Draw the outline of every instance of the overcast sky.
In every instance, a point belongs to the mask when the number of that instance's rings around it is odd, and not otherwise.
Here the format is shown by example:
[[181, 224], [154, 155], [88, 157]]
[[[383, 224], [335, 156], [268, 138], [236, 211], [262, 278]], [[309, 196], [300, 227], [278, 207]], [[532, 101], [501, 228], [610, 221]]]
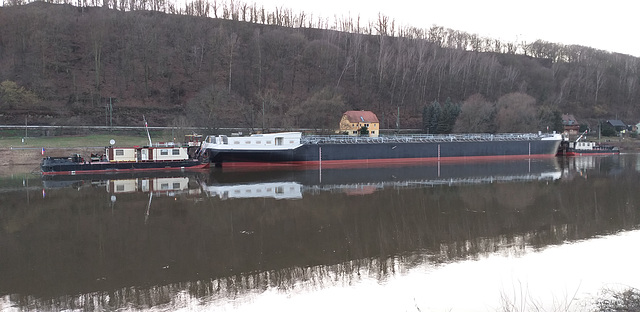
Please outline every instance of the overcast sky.
[[395, 20], [397, 25], [413, 26], [421, 28], [429, 28], [436, 25], [498, 39], [507, 42], [525, 41], [530, 42], [540, 39], [555, 43], [583, 45], [607, 51], [628, 54], [640, 57], [640, 41], [637, 37], [640, 26], [640, 7], [634, 0], [611, 0], [607, 1], [577, 0], [542, 0], [530, 1], [506, 0], [416, 0], [318, 0], [314, 1], [302, 0], [256, 0], [247, 2], [263, 6], [271, 12], [277, 7], [290, 8], [295, 12], [313, 13], [314, 17], [320, 15], [331, 20], [334, 15], [356, 17], [360, 14], [361, 20], [375, 20], [379, 12]]

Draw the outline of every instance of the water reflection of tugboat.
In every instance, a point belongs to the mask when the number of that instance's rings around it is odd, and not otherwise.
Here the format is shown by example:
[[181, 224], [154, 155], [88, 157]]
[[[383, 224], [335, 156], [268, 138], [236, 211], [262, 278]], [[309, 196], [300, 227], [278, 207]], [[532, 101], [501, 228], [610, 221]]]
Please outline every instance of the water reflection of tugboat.
[[79, 189], [85, 187], [104, 187], [107, 192], [113, 194], [136, 193], [136, 192], [147, 193], [152, 193], [155, 195], [173, 196], [179, 194], [196, 195], [202, 193], [198, 182], [202, 177], [196, 172], [192, 173], [180, 172], [171, 173], [169, 172], [158, 172], [152, 173], [146, 172], [144, 173], [97, 174], [76, 176], [58, 175], [47, 175], [42, 177], [42, 180], [44, 189], [55, 189], [71, 187]]

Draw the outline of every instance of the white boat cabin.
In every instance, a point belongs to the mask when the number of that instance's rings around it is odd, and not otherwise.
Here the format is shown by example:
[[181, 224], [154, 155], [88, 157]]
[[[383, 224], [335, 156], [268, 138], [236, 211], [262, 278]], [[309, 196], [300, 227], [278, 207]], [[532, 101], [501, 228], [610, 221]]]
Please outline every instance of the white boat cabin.
[[181, 147], [166, 145], [168, 146], [140, 147], [106, 147], [105, 154], [109, 162], [133, 162], [156, 161], [175, 161], [188, 160], [189, 158], [187, 147]]
[[579, 150], [593, 150], [596, 144], [595, 142], [575, 142], [574, 145], [574, 149]]
[[248, 150], [255, 149], [290, 149], [300, 146], [301, 136], [301, 132], [281, 132], [283, 133], [261, 134], [255, 134], [248, 136], [228, 136], [224, 135], [214, 136], [207, 136], [202, 147], [204, 149], [208, 148], [217, 149], [244, 149]]

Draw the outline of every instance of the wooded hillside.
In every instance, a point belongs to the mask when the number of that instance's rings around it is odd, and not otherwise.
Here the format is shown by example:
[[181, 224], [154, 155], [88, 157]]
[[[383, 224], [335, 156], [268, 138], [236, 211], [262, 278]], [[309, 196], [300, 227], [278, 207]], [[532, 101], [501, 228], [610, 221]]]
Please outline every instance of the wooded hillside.
[[629, 123], [636, 123], [640, 117], [640, 60], [635, 57], [578, 46], [567, 46], [539, 41], [532, 43], [505, 43], [440, 27], [423, 30], [413, 28], [394, 29], [393, 22], [383, 16], [376, 22], [361, 26], [358, 21], [348, 21], [332, 26], [290, 16], [282, 12], [274, 14], [239, 6], [219, 18], [207, 17], [193, 11], [188, 15], [146, 10], [120, 10], [107, 7], [77, 7], [69, 4], [34, 3], [0, 7], [0, 124], [24, 124], [26, 116], [30, 124], [107, 125], [111, 102], [113, 125], [141, 125], [142, 115], [153, 125], [183, 125], [219, 127], [335, 129], [343, 111], [365, 109], [377, 113], [383, 128], [395, 128], [398, 110], [401, 128], [423, 128], [423, 111], [435, 101], [457, 103], [459, 107], [472, 106], [481, 94], [483, 101], [495, 103], [503, 96], [516, 92], [527, 95], [537, 112], [572, 113], [580, 120], [613, 119], [617, 116]]

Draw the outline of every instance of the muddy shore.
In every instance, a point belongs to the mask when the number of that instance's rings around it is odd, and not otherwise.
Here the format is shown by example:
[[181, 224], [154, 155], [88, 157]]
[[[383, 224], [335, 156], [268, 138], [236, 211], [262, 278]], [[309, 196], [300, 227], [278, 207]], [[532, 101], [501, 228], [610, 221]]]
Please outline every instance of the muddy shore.
[[90, 153], [99, 153], [104, 151], [95, 149], [85, 148], [51, 148], [45, 149], [44, 157], [40, 148], [13, 148], [0, 148], [0, 175], [4, 175], [18, 173], [33, 172], [39, 172], [40, 168], [39, 167], [42, 158], [47, 156], [56, 157], [70, 156], [75, 153], [78, 153], [82, 155], [90, 155]]

